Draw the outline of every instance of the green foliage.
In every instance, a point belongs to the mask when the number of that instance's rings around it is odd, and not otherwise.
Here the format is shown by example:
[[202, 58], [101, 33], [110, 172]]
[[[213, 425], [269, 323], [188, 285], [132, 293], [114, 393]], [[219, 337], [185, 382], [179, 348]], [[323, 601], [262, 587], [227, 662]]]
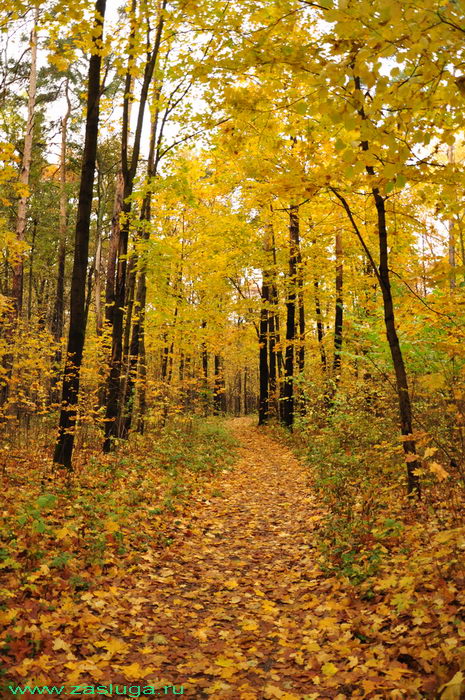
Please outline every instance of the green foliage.
[[392, 429], [384, 418], [361, 413], [349, 414], [341, 399], [323, 428], [316, 434], [307, 435], [307, 459], [314, 469], [315, 478], [314, 485], [325, 510], [318, 533], [318, 545], [322, 555], [322, 565], [325, 570], [346, 576], [355, 584], [375, 574], [383, 557], [387, 554], [390, 542], [396, 539], [403, 525], [390, 516], [391, 501], [390, 493], [399, 483], [399, 466], [395, 451], [386, 442], [384, 449], [376, 449]]

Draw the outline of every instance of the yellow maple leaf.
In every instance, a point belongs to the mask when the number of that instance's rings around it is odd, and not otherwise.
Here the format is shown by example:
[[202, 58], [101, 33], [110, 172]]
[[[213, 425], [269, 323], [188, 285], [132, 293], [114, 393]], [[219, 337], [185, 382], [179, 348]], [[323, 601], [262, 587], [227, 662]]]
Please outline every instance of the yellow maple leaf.
[[137, 661], [127, 666], [121, 666], [119, 667], [122, 673], [130, 680], [137, 680], [140, 678], [145, 678], [155, 670], [151, 667], [142, 668]]
[[243, 622], [241, 626], [244, 631], [255, 631], [259, 629], [258, 625], [255, 621], [251, 620], [247, 620]]
[[208, 640], [208, 628], [199, 628], [193, 633], [200, 641], [205, 642]]
[[413, 673], [410, 670], [397, 667], [398, 668], [394, 668], [386, 670], [385, 673], [390, 679], [395, 680], [401, 680], [403, 675]]
[[67, 652], [71, 651], [70, 650], [70, 644], [66, 642], [60, 638], [56, 638], [53, 643], [53, 649], [56, 651], [63, 650]]
[[109, 653], [113, 654], [117, 654], [126, 653], [128, 649], [128, 645], [121, 640], [116, 638], [114, 638], [102, 642], [98, 642], [94, 645], [96, 646], [105, 648]]
[[238, 669], [233, 667], [228, 667], [226, 668], [222, 668], [220, 674], [221, 678], [226, 680], [230, 680], [238, 671]]
[[62, 540], [75, 533], [71, 532], [67, 527], [63, 527], [61, 528], [55, 532], [55, 538], [58, 540]]
[[449, 473], [438, 463], [433, 461], [428, 463], [428, 467], [431, 472], [436, 476], [439, 481], [442, 481], [449, 477]]
[[226, 580], [224, 584], [226, 588], [230, 589], [230, 590], [234, 589], [238, 587], [238, 583], [236, 579], [228, 579], [230, 580]]
[[424, 458], [430, 457], [437, 452], [438, 447], [427, 447], [424, 453]]
[[231, 667], [235, 665], [235, 660], [231, 658], [223, 657], [225, 656], [221, 656], [216, 659], [214, 663], [219, 666], [224, 667]]
[[328, 677], [330, 677], [334, 675], [338, 672], [339, 669], [332, 663], [331, 662], [327, 662], [322, 666], [321, 670], [324, 675]]
[[13, 609], [8, 611], [0, 613], [0, 624], [8, 624], [15, 618], [19, 611], [19, 609]]

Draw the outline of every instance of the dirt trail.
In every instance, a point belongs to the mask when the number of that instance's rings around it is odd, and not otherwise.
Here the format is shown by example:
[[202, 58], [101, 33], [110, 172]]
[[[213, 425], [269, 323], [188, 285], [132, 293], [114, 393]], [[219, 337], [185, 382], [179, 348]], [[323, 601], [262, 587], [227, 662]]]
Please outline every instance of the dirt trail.
[[[169, 547], [160, 569], [152, 573], [148, 564], [147, 579], [134, 582], [146, 598], [150, 592], [151, 612], [143, 605], [140, 614], [148, 616], [156, 638], [168, 643], [160, 646], [155, 660], [161, 663], [160, 677], [178, 686], [183, 682], [185, 697], [252, 700], [266, 698], [336, 697], [338, 692], [320, 695], [312, 681], [327, 656], [316, 640], [321, 637], [320, 629], [307, 629], [304, 620], [308, 608], [320, 619], [328, 633], [339, 636], [338, 621], [329, 615], [324, 602], [325, 588], [312, 551], [311, 521], [318, 516], [307, 485], [308, 473], [285, 447], [280, 445], [246, 419], [231, 420], [232, 431], [240, 441], [240, 458], [232, 471], [220, 476], [217, 495], [191, 512], [184, 537]], [[318, 650], [324, 657], [316, 663], [316, 669], [305, 667]], [[152, 665], [154, 658], [148, 654], [145, 659]]]

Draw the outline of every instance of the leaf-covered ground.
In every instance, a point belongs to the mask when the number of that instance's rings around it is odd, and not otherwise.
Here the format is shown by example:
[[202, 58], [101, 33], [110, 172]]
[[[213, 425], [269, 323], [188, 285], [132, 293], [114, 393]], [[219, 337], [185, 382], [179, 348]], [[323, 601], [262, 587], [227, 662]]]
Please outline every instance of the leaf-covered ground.
[[[94, 581], [56, 599], [39, 588], [23, 595], [20, 608], [7, 607], [3, 615], [11, 630], [3, 634], [3, 660], [10, 663], [7, 678], [21, 684], [128, 684], [184, 687], [184, 697], [230, 700], [348, 698], [434, 698], [439, 685], [450, 680], [465, 661], [465, 625], [463, 580], [454, 568], [451, 577], [443, 574], [452, 556], [460, 556], [460, 532], [439, 534], [431, 539], [431, 551], [423, 554], [402, 548], [380, 570], [367, 596], [344, 578], [331, 577], [323, 571], [315, 539], [322, 513], [311, 486], [311, 473], [289, 450], [245, 418], [231, 421], [232, 430], [240, 442], [239, 457], [233, 469], [212, 475], [207, 488], [193, 491], [164, 524], [169, 546], [139, 547], [136, 558], [122, 552], [118, 558], [128, 565], [111, 567], [112, 579], [97, 568]], [[138, 509], [138, 520], [130, 525], [150, 534], [150, 508]], [[118, 533], [118, 519], [106, 521], [110, 536]], [[451, 685], [441, 697], [459, 698]]]

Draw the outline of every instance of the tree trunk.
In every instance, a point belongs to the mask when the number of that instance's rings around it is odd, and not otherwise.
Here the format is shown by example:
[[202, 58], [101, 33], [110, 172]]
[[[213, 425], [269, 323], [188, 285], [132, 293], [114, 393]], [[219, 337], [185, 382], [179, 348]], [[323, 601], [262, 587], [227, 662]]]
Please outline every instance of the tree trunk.
[[[135, 398], [135, 385], [141, 349], [144, 345], [145, 319], [145, 309], [147, 289], [146, 279], [147, 269], [145, 257], [143, 256], [137, 280], [137, 288], [135, 292], [135, 298], [131, 304], [126, 323], [126, 327], [131, 333], [131, 338], [128, 350], [126, 382], [123, 404], [123, 414], [121, 432], [122, 437], [127, 437], [131, 427]], [[156, 174], [156, 151], [155, 147], [156, 141], [158, 117], [158, 109], [156, 105], [155, 114], [151, 126], [149, 152], [147, 167], [147, 182], [149, 183]], [[141, 232], [140, 236], [141, 240], [148, 241], [150, 237], [151, 205], [152, 192], [149, 190], [143, 199], [140, 216]], [[130, 287], [136, 286], [136, 252], [133, 253]], [[145, 410], [145, 388], [144, 390], [144, 402], [139, 404], [139, 416], [141, 416], [141, 409]], [[142, 375], [145, 381], [145, 367]], [[144, 423], [139, 420], [139, 426]], [[141, 379], [141, 374], [139, 370], [139, 379]]]
[[[456, 241], [454, 219], [452, 214], [448, 222], [448, 253], [450, 270], [449, 271], [449, 286], [452, 291], [456, 285]], [[448, 161], [450, 164], [454, 164], [455, 160], [454, 146], [452, 144], [448, 149]]]
[[[19, 180], [26, 190], [19, 198], [16, 225], [16, 239], [22, 246], [26, 236], [26, 222], [27, 204], [29, 196], [27, 192], [32, 158], [33, 134], [34, 130], [37, 84], [37, 24], [39, 11], [37, 7], [35, 14], [34, 23], [30, 36], [31, 63], [29, 75], [28, 96], [28, 113], [21, 169]], [[13, 265], [12, 294], [16, 317], [21, 316], [23, 300], [24, 254], [20, 249], [17, 262]]]
[[102, 308], [102, 297], [101, 299], [102, 291], [101, 279], [102, 271], [102, 242], [101, 229], [100, 234], [97, 240], [95, 258], [95, 303], [96, 325], [96, 332], [98, 336], [102, 336], [104, 321], [104, 316]]
[[285, 426], [292, 430], [294, 419], [294, 370], [296, 327], [296, 289], [297, 267], [297, 253], [296, 240], [298, 241], [299, 224], [298, 207], [294, 205], [290, 207], [289, 242], [289, 265], [288, 288], [286, 306], [286, 345], [284, 367], [284, 380], [282, 404], [282, 421]]
[[317, 330], [317, 336], [320, 353], [321, 364], [324, 376], [326, 374], [327, 368], [326, 352], [324, 346], [324, 325], [322, 317], [319, 295], [319, 281], [314, 277], [314, 292], [315, 310]]
[[[65, 82], [65, 95], [67, 102], [67, 110], [62, 119], [61, 126], [60, 175], [59, 225], [59, 237], [58, 266], [55, 299], [52, 320], [52, 334], [55, 342], [60, 343], [63, 335], [64, 303], [65, 267], [66, 249], [67, 227], [67, 213], [68, 201], [66, 189], [66, 166], [67, 144], [67, 128], [68, 122], [71, 112], [71, 105], [68, 93], [68, 81]], [[55, 364], [59, 366], [61, 359], [61, 349], [59, 349], [55, 358]]]
[[214, 384], [213, 407], [213, 411], [214, 415], [225, 414], [225, 405], [226, 401], [223, 362], [221, 356], [215, 353], [214, 360]]
[[406, 369], [396, 329], [394, 310], [389, 272], [388, 235], [386, 221], [385, 200], [380, 194], [378, 188], [373, 188], [372, 191], [377, 211], [379, 239], [379, 274], [383, 299], [385, 328], [395, 372], [400, 415], [401, 431], [403, 438], [403, 449], [405, 454], [407, 467], [408, 493], [416, 492], [420, 496], [420, 485], [419, 478], [415, 471], [421, 467], [416, 455], [416, 445], [413, 438], [412, 419], [412, 414]]
[[[201, 343], [201, 355], [202, 377], [202, 393], [203, 415], [207, 416], [209, 412], [209, 402], [208, 369], [208, 350], [206, 341], [205, 336]], [[204, 332], [207, 326], [207, 321], [202, 319], [201, 327]]]
[[90, 221], [91, 217], [99, 121], [101, 53], [99, 49], [103, 28], [106, 0], [95, 0], [95, 29], [93, 39], [95, 53], [91, 55], [89, 63], [85, 139], [80, 184], [75, 235], [75, 247], [71, 287], [70, 322], [62, 395], [62, 407], [60, 415], [58, 437], [54, 454], [54, 462], [70, 470], [74, 443], [80, 377], [85, 335], [85, 309]]
[[31, 319], [32, 309], [32, 299], [33, 277], [33, 270], [35, 247], [38, 220], [34, 219], [33, 224], [32, 237], [30, 255], [29, 268], [28, 291], [27, 319], [28, 323], [29, 323]]
[[339, 229], [336, 234], [335, 248], [336, 262], [335, 292], [336, 296], [335, 309], [334, 334], [334, 344], [333, 373], [335, 388], [336, 388], [340, 378], [341, 364], [341, 352], [343, 337], [343, 260], [342, 235]]
[[115, 295], [116, 265], [121, 223], [120, 219], [123, 206], [124, 182], [122, 170], [120, 169], [117, 174], [116, 179], [115, 197], [114, 201], [111, 231], [109, 244], [107, 264], [105, 294], [105, 317], [108, 324], [113, 325], [113, 316], [115, 300]]
[[269, 410], [269, 378], [268, 355], [268, 318], [269, 312], [268, 308], [270, 292], [266, 274], [264, 271], [263, 276], [263, 281], [261, 291], [261, 300], [262, 304], [260, 313], [259, 332], [258, 336], [259, 348], [259, 416], [258, 425], [262, 425], [267, 422]]
[[[421, 466], [416, 454], [416, 446], [413, 436], [412, 414], [406, 369], [397, 333], [389, 272], [388, 229], [387, 231], [385, 201], [376, 186], [371, 188], [377, 212], [379, 251], [379, 270], [377, 267], [361, 235], [348, 206], [343, 197], [337, 195], [343, 204], [360, 241], [361, 241], [380, 284], [383, 300], [385, 327], [395, 373], [403, 447], [407, 468], [407, 488], [409, 494], [415, 492], [419, 498], [421, 493], [419, 477], [416, 472]], [[354, 76], [354, 82], [357, 93], [361, 96], [361, 82], [359, 76]], [[372, 178], [375, 174], [374, 166], [366, 166], [367, 174]], [[369, 151], [369, 144], [367, 140], [362, 140], [361, 147], [363, 151]], [[362, 119], [366, 119], [363, 105], [358, 111]]]
[[276, 279], [276, 249], [274, 235], [274, 229], [271, 223], [269, 230], [271, 234], [267, 243], [266, 248], [271, 255], [272, 263], [270, 269], [267, 273], [269, 288], [268, 331], [268, 349], [269, 355], [268, 359], [269, 381], [269, 415], [273, 412], [276, 417], [279, 417], [279, 395], [278, 378], [282, 373], [282, 351], [275, 348], [280, 342], [279, 328], [278, 293]]
[[[303, 266], [300, 245], [300, 228], [299, 221], [297, 218], [297, 224], [294, 228], [294, 242], [296, 258], [296, 279], [297, 297], [298, 319], [298, 336], [297, 359], [297, 368], [302, 381], [305, 367], [305, 316], [304, 293], [304, 283]], [[298, 395], [299, 411], [303, 416], [305, 413], [305, 399], [303, 387], [299, 387], [299, 397]]]
[[[115, 292], [115, 300], [113, 312], [112, 346], [109, 378], [108, 383], [105, 430], [105, 437], [103, 445], [103, 451], [108, 452], [112, 449], [114, 440], [118, 435], [120, 406], [125, 397], [121, 392], [121, 382], [123, 347], [124, 309], [126, 297], [127, 259], [130, 219], [132, 204], [130, 198], [132, 193], [139, 160], [142, 130], [149, 88], [153, 75], [160, 45], [164, 21], [164, 11], [167, 0], [163, 0], [153, 48], [147, 59], [139, 101], [139, 109], [130, 165], [128, 165], [129, 106], [130, 100], [131, 71], [129, 69], [126, 76], [125, 96], [123, 114], [123, 134], [121, 152], [121, 158], [124, 178], [123, 209], [124, 220], [122, 224], [119, 239]], [[133, 0], [132, 11], [135, 23], [135, 0]]]

